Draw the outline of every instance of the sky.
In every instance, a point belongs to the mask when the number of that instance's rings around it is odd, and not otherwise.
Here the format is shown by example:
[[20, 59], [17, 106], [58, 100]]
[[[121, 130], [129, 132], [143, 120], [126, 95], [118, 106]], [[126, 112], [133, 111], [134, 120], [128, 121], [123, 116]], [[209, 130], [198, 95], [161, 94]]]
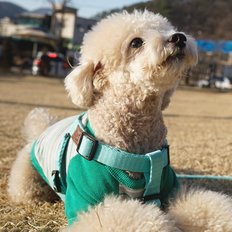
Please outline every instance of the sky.
[[[78, 14], [79, 16], [88, 18], [95, 15], [100, 12], [111, 9], [116, 8], [121, 8], [121, 7], [130, 5], [134, 3], [141, 2], [145, 2], [149, 0], [97, 0], [71, 0], [71, 6], [72, 6], [78, 9]], [[49, 7], [49, 5], [48, 1], [44, 0], [4, 0], [6, 1], [14, 3], [20, 6], [29, 10], [33, 10], [37, 8], [45, 7]], [[59, 2], [59, 1], [60, 0], [56, 1]]]

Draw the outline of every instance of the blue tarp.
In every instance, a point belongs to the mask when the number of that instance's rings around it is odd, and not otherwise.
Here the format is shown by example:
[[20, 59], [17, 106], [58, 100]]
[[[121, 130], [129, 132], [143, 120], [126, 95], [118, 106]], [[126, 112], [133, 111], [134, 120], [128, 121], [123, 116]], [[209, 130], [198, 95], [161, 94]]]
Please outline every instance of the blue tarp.
[[210, 40], [197, 40], [197, 45], [199, 50], [205, 52], [216, 52], [231, 53], [232, 51], [232, 41], [221, 41], [217, 42]]
[[212, 41], [208, 40], [209, 41], [205, 40], [197, 40], [197, 44], [200, 51], [208, 52], [212, 52], [216, 51], [216, 43]]
[[232, 41], [228, 41], [223, 43], [222, 44], [221, 50], [225, 53], [231, 53], [232, 51]]

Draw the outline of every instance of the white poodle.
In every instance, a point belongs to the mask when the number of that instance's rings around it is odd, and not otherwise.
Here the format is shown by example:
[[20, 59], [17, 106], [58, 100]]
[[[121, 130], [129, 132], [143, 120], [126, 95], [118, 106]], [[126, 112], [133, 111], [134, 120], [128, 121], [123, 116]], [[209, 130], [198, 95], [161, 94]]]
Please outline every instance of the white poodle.
[[[194, 40], [182, 32], [178, 32], [166, 19], [159, 15], [147, 11], [143, 12], [136, 11], [130, 15], [126, 12], [111, 15], [99, 23], [85, 36], [81, 52], [80, 65], [73, 70], [65, 79], [65, 86], [74, 104], [82, 108], [88, 108], [86, 112], [57, 122], [42, 109], [36, 109], [29, 114], [25, 121], [24, 133], [28, 141], [28, 145], [19, 153], [10, 174], [8, 191], [13, 201], [23, 203], [41, 199], [51, 199], [54, 191], [65, 202], [65, 211], [69, 225], [68, 230], [73, 231], [198, 231], [232, 231], [232, 203], [230, 198], [220, 194], [209, 191], [196, 190], [187, 192], [181, 191], [177, 194], [178, 182], [174, 172], [169, 164], [169, 153], [168, 144], [166, 140], [167, 130], [164, 124], [162, 112], [169, 104], [170, 99], [183, 73], [197, 62], [197, 53]], [[160, 211], [159, 206], [167, 212]]]

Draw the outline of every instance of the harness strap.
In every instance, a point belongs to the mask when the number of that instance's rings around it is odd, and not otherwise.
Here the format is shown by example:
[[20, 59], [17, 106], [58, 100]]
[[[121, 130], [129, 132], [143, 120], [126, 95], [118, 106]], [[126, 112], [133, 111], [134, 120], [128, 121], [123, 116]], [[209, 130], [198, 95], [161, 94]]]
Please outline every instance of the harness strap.
[[84, 127], [82, 123], [82, 119], [86, 114], [80, 114], [74, 123], [69, 132], [64, 137], [63, 142], [61, 145], [59, 156], [56, 162], [56, 170], [52, 171], [54, 183], [57, 192], [65, 193], [66, 185], [66, 172], [65, 168], [66, 152], [69, 141], [71, 137], [74, 142], [77, 146], [76, 150], [78, 154], [89, 161], [94, 160], [101, 163], [116, 169], [125, 170], [133, 172], [143, 172], [145, 177], [146, 183], [145, 189], [142, 200], [146, 202], [152, 202], [160, 206], [160, 188], [163, 169], [165, 166], [169, 165], [169, 148], [167, 144], [160, 150], [158, 150], [145, 154], [138, 154], [130, 153], [108, 145], [101, 142], [97, 140], [86, 132]]
[[78, 125], [76, 130], [72, 136], [73, 141], [77, 146], [76, 150], [79, 155], [88, 160], [95, 160], [108, 166], [119, 169], [134, 172], [146, 172], [150, 173], [150, 168], [153, 163], [151, 163], [151, 160], [158, 160], [160, 159], [167, 164], [169, 159], [168, 146], [165, 147], [161, 150], [157, 150], [153, 152], [145, 154], [140, 154], [130, 153], [108, 145], [100, 142], [90, 135], [85, 132], [81, 130]]
[[68, 143], [71, 137], [71, 136], [69, 133], [65, 134], [60, 150], [59, 155], [58, 157], [57, 155], [56, 166], [56, 170], [53, 170], [52, 172], [52, 176], [54, 185], [54, 189], [57, 193], [61, 193], [65, 194], [66, 190], [66, 155], [67, 151]]
[[[149, 203], [153, 202], [159, 206], [161, 205], [161, 203], [159, 199], [160, 198], [159, 194], [160, 192], [160, 188], [162, 176], [163, 168], [169, 164], [169, 157], [168, 155], [164, 155], [160, 152], [152, 152], [154, 153], [149, 153], [145, 155], [148, 156], [150, 161], [150, 172], [148, 173], [146, 172], [144, 173], [146, 181], [147, 185], [146, 183], [145, 191], [143, 195], [144, 196], [144, 200]], [[169, 149], [168, 147], [167, 150]]]
[[77, 146], [76, 150], [78, 154], [89, 161], [94, 160], [111, 167], [123, 170], [134, 172], [143, 172], [145, 177], [146, 183], [145, 190], [143, 196], [143, 200], [146, 202], [152, 202], [160, 206], [160, 188], [162, 176], [163, 168], [169, 164], [169, 146], [166, 144], [161, 150], [157, 150], [146, 154], [138, 154], [130, 153], [108, 145], [101, 142], [97, 140], [86, 132], [81, 119], [81, 114], [79, 117], [78, 125], [72, 136], [72, 139]]

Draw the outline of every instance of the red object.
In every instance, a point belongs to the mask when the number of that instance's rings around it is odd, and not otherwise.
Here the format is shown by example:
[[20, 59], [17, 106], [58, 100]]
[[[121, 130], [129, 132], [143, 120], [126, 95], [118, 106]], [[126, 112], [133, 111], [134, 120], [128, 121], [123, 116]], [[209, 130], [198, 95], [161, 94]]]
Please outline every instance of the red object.
[[35, 59], [34, 62], [34, 64], [39, 66], [41, 64], [41, 60], [39, 59]]
[[51, 58], [57, 58], [59, 56], [55, 53], [48, 53], [48, 57]]
[[66, 61], [64, 61], [63, 64], [64, 69], [66, 69], [70, 68], [70, 66], [68, 62]]

